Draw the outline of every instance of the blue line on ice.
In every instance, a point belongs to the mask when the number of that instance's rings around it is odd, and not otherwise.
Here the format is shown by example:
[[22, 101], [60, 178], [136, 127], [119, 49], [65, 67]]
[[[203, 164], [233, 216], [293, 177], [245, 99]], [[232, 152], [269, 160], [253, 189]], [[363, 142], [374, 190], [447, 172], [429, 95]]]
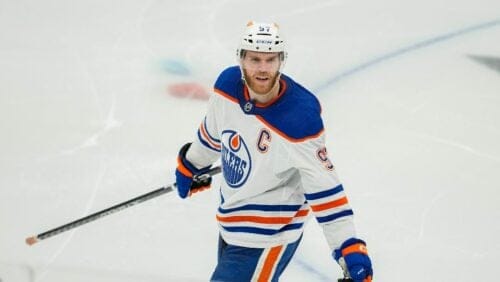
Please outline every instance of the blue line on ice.
[[420, 49], [434, 45], [454, 38], [490, 28], [500, 25], [500, 18], [490, 21], [489, 21], [454, 31], [412, 44], [410, 45], [379, 56], [366, 62], [352, 67], [334, 76], [321, 85], [314, 89], [313, 93], [319, 93], [346, 77], [351, 76], [357, 73], [380, 63], [411, 52]]

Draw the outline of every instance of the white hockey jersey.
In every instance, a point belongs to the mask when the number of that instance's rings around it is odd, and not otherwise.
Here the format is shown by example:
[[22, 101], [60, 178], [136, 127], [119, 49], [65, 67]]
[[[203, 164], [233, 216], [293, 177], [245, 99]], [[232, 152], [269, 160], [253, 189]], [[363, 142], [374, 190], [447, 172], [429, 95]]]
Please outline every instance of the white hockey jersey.
[[265, 104], [256, 103], [250, 100], [247, 88], [241, 78], [240, 67], [234, 66], [223, 71], [215, 83], [214, 92], [210, 99], [207, 113], [198, 130], [197, 137], [187, 154], [187, 159], [195, 164], [206, 166], [221, 158], [223, 180], [220, 189], [221, 202], [216, 215], [220, 228], [221, 237], [228, 243], [241, 246], [262, 248], [285, 244], [295, 241], [301, 236], [306, 220], [311, 210], [323, 229], [327, 240], [332, 250], [337, 249], [347, 238], [356, 237], [352, 218], [353, 212], [350, 207], [343, 188], [327, 155], [320, 104], [314, 95], [286, 75], [281, 75], [279, 96]]

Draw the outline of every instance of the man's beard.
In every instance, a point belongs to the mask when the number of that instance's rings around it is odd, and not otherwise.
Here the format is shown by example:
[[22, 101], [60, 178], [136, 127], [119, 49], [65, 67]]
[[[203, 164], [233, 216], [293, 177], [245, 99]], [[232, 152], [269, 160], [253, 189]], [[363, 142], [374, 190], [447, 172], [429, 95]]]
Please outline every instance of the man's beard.
[[[269, 82], [265, 90], [263, 91], [257, 91], [257, 85], [253, 81], [258, 79], [254, 78], [249, 79], [249, 75], [248, 75], [246, 70], [244, 68], [243, 70], [245, 81], [247, 85], [251, 90], [257, 94], [259, 94], [264, 95], [269, 93], [273, 88], [277, 82], [278, 79], [280, 75], [280, 72], [276, 72], [276, 74], [268, 79], [267, 82]], [[268, 76], [267, 74], [264, 76]]]

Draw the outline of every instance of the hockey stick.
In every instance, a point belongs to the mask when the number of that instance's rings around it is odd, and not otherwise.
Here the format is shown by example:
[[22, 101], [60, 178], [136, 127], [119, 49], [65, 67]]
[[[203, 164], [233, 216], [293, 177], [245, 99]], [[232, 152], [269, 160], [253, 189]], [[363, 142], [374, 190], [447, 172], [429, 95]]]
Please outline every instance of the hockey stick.
[[[98, 219], [135, 205], [173, 191], [176, 185], [175, 183], [169, 186], [163, 187], [118, 204], [71, 222], [31, 237], [26, 238], [25, 242], [30, 246], [40, 241], [70, 230]], [[217, 166], [209, 170], [206, 174], [195, 176], [195, 179], [202, 180], [221, 172], [221, 167]]]
[[338, 282], [352, 282], [355, 281], [351, 278], [340, 278], [339, 277]]

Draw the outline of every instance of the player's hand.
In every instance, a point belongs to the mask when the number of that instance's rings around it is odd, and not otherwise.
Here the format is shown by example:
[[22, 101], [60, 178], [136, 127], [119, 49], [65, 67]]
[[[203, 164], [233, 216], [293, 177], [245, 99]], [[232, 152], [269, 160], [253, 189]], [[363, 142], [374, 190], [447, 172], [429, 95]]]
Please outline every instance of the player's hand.
[[175, 170], [177, 191], [181, 198], [185, 198], [192, 195], [194, 193], [202, 191], [211, 187], [212, 177], [208, 176], [204, 177], [199, 177], [206, 173], [210, 168], [210, 166], [198, 169], [186, 159], [186, 154], [188, 150], [192, 143], [187, 143], [180, 149], [177, 161], [178, 165], [176, 171]]
[[343, 243], [340, 248], [334, 251], [334, 257], [344, 270], [345, 274], [346, 274], [356, 282], [371, 282], [372, 280], [373, 273], [371, 261], [368, 254], [365, 242], [359, 239], [354, 238], [350, 238]]

